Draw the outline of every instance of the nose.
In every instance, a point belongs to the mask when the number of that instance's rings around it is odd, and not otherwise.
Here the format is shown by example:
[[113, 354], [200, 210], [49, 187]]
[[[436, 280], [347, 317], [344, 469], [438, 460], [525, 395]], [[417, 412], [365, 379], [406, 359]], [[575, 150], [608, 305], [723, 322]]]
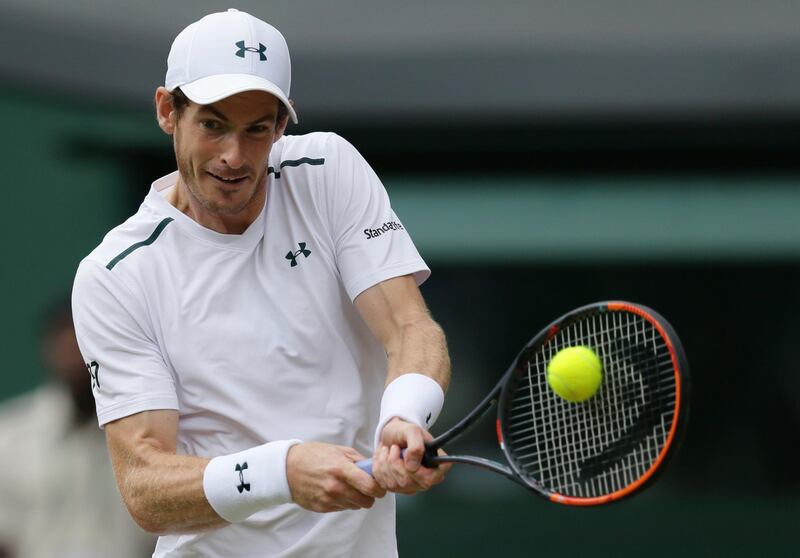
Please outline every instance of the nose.
[[243, 166], [245, 161], [243, 147], [243, 140], [237, 134], [230, 134], [225, 140], [223, 144], [223, 150], [221, 156], [221, 161], [230, 168], [237, 169]]

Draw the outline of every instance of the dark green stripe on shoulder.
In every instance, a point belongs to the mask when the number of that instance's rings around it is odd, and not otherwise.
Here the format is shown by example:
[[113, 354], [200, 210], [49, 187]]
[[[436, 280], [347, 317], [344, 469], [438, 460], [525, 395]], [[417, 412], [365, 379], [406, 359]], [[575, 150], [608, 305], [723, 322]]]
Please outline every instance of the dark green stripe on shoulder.
[[117, 263], [139, 248], [150, 245], [156, 241], [156, 240], [169, 223], [173, 221], [173, 218], [167, 217], [160, 222], [150, 236], [146, 239], [140, 242], [133, 244], [110, 261], [106, 266], [107, 270], [112, 270]]
[[[322, 165], [326, 162], [324, 158], [312, 158], [304, 157], [296, 160], [286, 160], [281, 162], [279, 168], [281, 169], [285, 167], [295, 167], [306, 164], [309, 165]], [[280, 178], [280, 170], [270, 166], [268, 169], [268, 174], [274, 174], [275, 178]]]
[[303, 164], [314, 165], [323, 165], [325, 161], [324, 157], [315, 159], [304, 157], [296, 160], [290, 160], [282, 161], [279, 168], [283, 168], [287, 166], [295, 167]]

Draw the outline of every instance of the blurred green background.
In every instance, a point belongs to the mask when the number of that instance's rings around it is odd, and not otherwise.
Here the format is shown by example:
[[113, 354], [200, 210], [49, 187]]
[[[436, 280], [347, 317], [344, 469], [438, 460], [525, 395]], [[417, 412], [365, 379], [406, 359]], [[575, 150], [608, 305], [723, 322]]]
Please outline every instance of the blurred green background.
[[[402, 10], [351, 1], [338, 5], [242, 2], [242, 7], [277, 24], [293, 47], [294, 89], [302, 122], [289, 133], [332, 129], [354, 142], [383, 178], [396, 210], [434, 272], [422, 290], [433, 313], [448, 334], [454, 366], [453, 384], [437, 430], [446, 428], [484, 396], [529, 337], [567, 309], [599, 299], [627, 299], [654, 307], [670, 320], [683, 339], [692, 369], [692, 413], [684, 446], [658, 484], [633, 500], [601, 509], [565, 509], [542, 500], [502, 479], [461, 466], [434, 492], [398, 501], [401, 555], [606, 556], [660, 555], [795, 556], [800, 493], [795, 467], [800, 428], [797, 310], [800, 306], [800, 75], [787, 70], [800, 64], [800, 38], [794, 29], [800, 10], [768, 1], [754, 13], [745, 3], [679, 2], [668, 9], [621, 2], [512, 3], [502, 15], [475, 1], [434, 7], [413, 1]], [[56, 298], [68, 295], [76, 266], [110, 228], [135, 211], [153, 179], [174, 169], [169, 140], [155, 126], [150, 95], [161, 80], [171, 35], [216, 6], [211, 2], [171, 2], [151, 27], [143, 27], [148, 7], [108, 4], [77, 25], [73, 11], [8, 1], [0, 31], [25, 54], [0, 58], [3, 173], [2, 341], [5, 364], [0, 383], [0, 401], [25, 392], [44, 380], [38, 349], [39, 314]], [[498, 455], [489, 421], [460, 444], [463, 451]]]

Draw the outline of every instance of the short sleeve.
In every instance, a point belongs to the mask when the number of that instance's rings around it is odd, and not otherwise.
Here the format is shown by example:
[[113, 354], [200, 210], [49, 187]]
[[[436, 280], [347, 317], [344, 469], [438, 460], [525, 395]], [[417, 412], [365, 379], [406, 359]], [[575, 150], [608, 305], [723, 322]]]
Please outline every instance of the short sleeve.
[[331, 134], [328, 140], [328, 156], [325, 166], [325, 190], [327, 195], [328, 217], [331, 226], [338, 267], [346, 290], [351, 300], [368, 288], [384, 280], [402, 275], [413, 274], [418, 285], [428, 278], [430, 271], [417, 250], [408, 232], [391, 207], [387, 192], [377, 175], [357, 150], [339, 135]]
[[91, 378], [100, 426], [117, 419], [147, 410], [168, 409], [179, 409], [174, 379], [149, 328], [143, 300], [134, 296], [126, 286], [108, 270], [92, 261], [83, 261], [78, 269], [72, 293], [73, 318], [79, 347], [84, 358]]

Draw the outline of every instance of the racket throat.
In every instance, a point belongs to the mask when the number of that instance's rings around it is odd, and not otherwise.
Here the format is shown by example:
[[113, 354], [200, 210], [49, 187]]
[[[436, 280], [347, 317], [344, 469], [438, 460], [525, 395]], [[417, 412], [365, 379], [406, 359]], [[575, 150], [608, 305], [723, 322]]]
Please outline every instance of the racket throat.
[[421, 465], [427, 468], [437, 468], [440, 462], [438, 456], [438, 449], [435, 447], [426, 444], [424, 453], [421, 461]]
[[[424, 465], [427, 467], [436, 467], [440, 463], [459, 463], [471, 465], [479, 468], [501, 474], [507, 478], [527, 487], [512, 471], [509, 467], [488, 459], [472, 456], [444, 455], [446, 456], [430, 456], [430, 465]], [[424, 458], [422, 463], [425, 464]]]

